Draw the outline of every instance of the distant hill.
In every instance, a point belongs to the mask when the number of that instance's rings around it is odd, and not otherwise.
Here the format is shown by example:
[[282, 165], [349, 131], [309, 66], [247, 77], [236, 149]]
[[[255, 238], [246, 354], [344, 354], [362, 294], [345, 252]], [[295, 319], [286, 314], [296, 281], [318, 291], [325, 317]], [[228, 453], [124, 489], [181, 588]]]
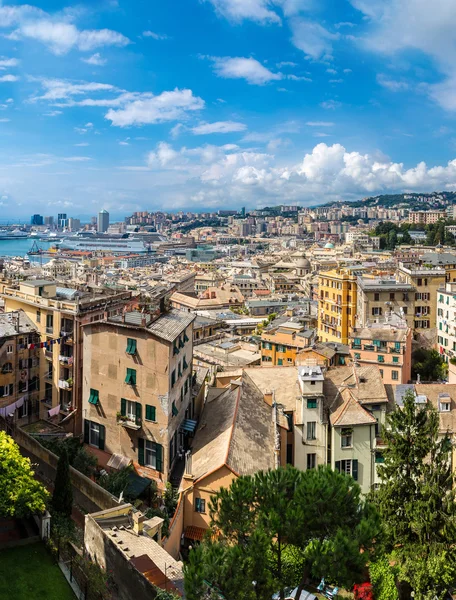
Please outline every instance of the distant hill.
[[334, 206], [340, 204], [348, 204], [353, 207], [383, 206], [392, 208], [400, 205], [412, 209], [421, 209], [438, 208], [445, 204], [456, 203], [456, 192], [446, 191], [441, 192], [423, 193], [413, 193], [391, 194], [380, 195], [372, 197], [367, 197], [357, 201], [335, 202], [330, 202], [321, 206]]

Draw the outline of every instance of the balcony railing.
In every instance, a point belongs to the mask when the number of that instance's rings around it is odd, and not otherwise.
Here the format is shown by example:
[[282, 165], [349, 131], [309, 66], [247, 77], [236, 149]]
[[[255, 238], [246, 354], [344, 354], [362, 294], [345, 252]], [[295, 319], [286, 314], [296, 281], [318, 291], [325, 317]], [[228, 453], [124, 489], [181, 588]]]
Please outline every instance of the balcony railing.
[[58, 385], [59, 388], [61, 389], [65, 389], [69, 390], [72, 389], [73, 383], [73, 381], [71, 380], [59, 380]]
[[70, 366], [73, 365], [73, 356], [71, 356], [59, 355], [59, 362], [66, 364]]
[[54, 329], [53, 326], [46, 326], [46, 333], [49, 334], [53, 334]]

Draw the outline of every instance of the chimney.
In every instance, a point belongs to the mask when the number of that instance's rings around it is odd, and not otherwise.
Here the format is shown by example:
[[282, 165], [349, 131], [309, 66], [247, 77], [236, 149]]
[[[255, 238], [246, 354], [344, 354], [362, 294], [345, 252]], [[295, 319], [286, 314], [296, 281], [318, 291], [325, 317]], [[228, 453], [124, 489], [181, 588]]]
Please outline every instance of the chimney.
[[133, 512], [133, 528], [134, 532], [138, 535], [141, 535], [143, 531], [143, 523], [145, 519], [145, 516], [140, 512]]
[[263, 397], [264, 401], [270, 406], [272, 406], [273, 398], [273, 392], [271, 391], [265, 391]]

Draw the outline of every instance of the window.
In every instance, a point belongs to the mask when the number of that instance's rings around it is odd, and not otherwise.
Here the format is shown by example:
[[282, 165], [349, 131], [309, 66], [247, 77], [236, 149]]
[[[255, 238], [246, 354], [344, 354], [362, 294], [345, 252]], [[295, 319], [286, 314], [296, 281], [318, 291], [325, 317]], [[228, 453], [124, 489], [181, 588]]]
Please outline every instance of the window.
[[440, 411], [443, 412], [449, 412], [451, 408], [451, 404], [450, 401], [446, 402], [442, 402], [441, 400], [440, 405]]
[[307, 440], [315, 440], [316, 438], [316, 422], [308, 422], [307, 425]]
[[316, 465], [316, 454], [314, 453], [310, 453], [312, 454], [307, 454], [307, 469], [315, 469]]
[[29, 401], [25, 400], [22, 406], [18, 408], [18, 418], [20, 419], [25, 417], [28, 416], [28, 402]]
[[139, 438], [138, 441], [138, 461], [141, 466], [146, 466], [154, 469], [159, 472], [163, 472], [163, 446], [152, 441]]
[[353, 429], [351, 428], [342, 428], [341, 433], [341, 447], [344, 448], [351, 448], [353, 444]]
[[146, 405], [145, 410], [145, 419], [148, 421], [156, 421], [156, 406]]
[[396, 382], [399, 378], [399, 372], [397, 370], [393, 370], [392, 373], [392, 380], [396, 380]]
[[104, 451], [105, 443], [105, 427], [102, 425], [91, 421], [85, 420], [84, 423], [84, 442], [100, 449]]
[[[2, 368], [2, 373], [10, 373], [13, 371], [13, 367], [12, 363], [8, 362], [4, 364]], [[19, 368], [21, 368], [20, 366]]]
[[195, 498], [195, 512], [201, 513], [205, 513], [206, 511], [206, 502], [204, 499], [200, 498]]
[[375, 463], [378, 464], [384, 463], [384, 457], [382, 453], [380, 452], [376, 452], [375, 455]]
[[399, 357], [395, 356], [393, 358], [393, 363], [398, 363], [399, 361]]
[[36, 312], [36, 322], [39, 323], [41, 322], [41, 312], [42, 311], [38, 310]]
[[175, 368], [172, 372], [171, 377], [171, 386], [173, 387], [175, 385], [176, 381], [176, 372]]
[[176, 406], [174, 400], [172, 403], [172, 416], [177, 416], [178, 412], [178, 410]]
[[360, 360], [361, 356], [360, 353], [354, 353], [354, 356], [355, 360]]
[[395, 299], [395, 293], [393, 292], [391, 292], [389, 296], [390, 300], [390, 301], [394, 301]]
[[125, 416], [127, 417], [128, 421], [135, 422], [136, 420], [136, 402], [130, 400], [126, 400], [126, 412]]
[[177, 341], [174, 341], [173, 346], [173, 356], [179, 353], [180, 351], [177, 344]]
[[135, 339], [127, 338], [127, 342], [126, 353], [131, 355], [135, 355], [137, 351], [137, 343]]
[[356, 482], [358, 479], [358, 460], [354, 459], [348, 460], [335, 461], [335, 469], [340, 472], [353, 477]]
[[378, 293], [374, 293], [374, 301], [378, 302], [380, 299], [380, 294]]
[[372, 310], [372, 316], [381, 316], [382, 314], [382, 308], [380, 307], [373, 307]]
[[310, 409], [316, 409], [317, 407], [317, 399], [308, 399], [307, 402], [307, 408]]
[[378, 355], [378, 361], [379, 363], [383, 363], [385, 362], [384, 357], [383, 355]]
[[6, 349], [7, 353], [8, 354], [12, 354], [13, 352], [13, 345], [7, 345]]
[[14, 384], [7, 384], [9, 385], [1, 386], [0, 387], [0, 396], [6, 397], [14, 394]]
[[98, 390], [92, 389], [90, 389], [90, 393], [88, 402], [94, 405], [97, 405], [99, 401], [99, 394]]
[[125, 380], [125, 384], [126, 383], [133, 386], [136, 385], [136, 371], [135, 369], [127, 368], [127, 372]]
[[384, 373], [383, 369], [379, 369], [380, 375], [382, 379], [384, 374]]

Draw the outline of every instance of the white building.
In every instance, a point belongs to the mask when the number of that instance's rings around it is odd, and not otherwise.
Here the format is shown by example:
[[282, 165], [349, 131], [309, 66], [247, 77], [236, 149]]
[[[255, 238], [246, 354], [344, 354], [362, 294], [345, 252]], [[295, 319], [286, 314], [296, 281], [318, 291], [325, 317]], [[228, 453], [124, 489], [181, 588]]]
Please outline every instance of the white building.
[[439, 352], [449, 365], [449, 383], [456, 383], [456, 365], [452, 365], [450, 361], [452, 358], [456, 358], [456, 283], [446, 283], [444, 289], [437, 289], [437, 348]]
[[108, 211], [104, 210], [101, 210], [98, 215], [98, 232], [101, 233], [107, 232], [109, 227], [109, 215]]

